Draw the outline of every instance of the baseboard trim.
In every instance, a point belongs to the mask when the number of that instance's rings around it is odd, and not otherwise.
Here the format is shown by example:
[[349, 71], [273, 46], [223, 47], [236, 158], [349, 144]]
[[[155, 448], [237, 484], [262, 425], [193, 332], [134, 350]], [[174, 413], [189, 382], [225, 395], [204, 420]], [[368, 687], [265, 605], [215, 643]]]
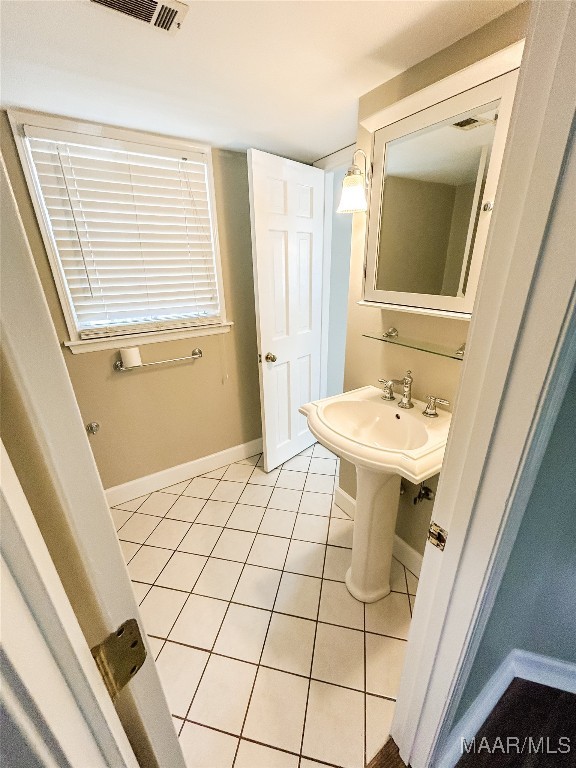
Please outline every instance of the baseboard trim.
[[[410, 571], [419, 578], [421, 570], [423, 557], [413, 548], [397, 535], [395, 535], [393, 549], [393, 556], [403, 564]], [[338, 506], [350, 517], [354, 520], [356, 503], [354, 498], [344, 491], [338, 486], [335, 491], [334, 502]]]
[[354, 519], [355, 513], [355, 499], [347, 493], [337, 486], [334, 496], [334, 503], [348, 515], [352, 519]]
[[424, 557], [413, 548], [404, 540], [397, 535], [395, 535], [393, 550], [393, 556], [398, 560], [410, 571], [417, 577], [420, 578], [420, 574]]
[[109, 488], [105, 492], [109, 505], [113, 506], [177, 483], [195, 476], [200, 475], [226, 465], [249, 457], [262, 451], [262, 437], [249, 442], [235, 446], [213, 454], [203, 457]]
[[453, 768], [462, 755], [462, 739], [471, 740], [477, 733], [512, 681], [516, 677], [576, 694], [576, 664], [519, 649], [513, 649], [491, 677], [467, 711], [451, 732], [438, 768]]

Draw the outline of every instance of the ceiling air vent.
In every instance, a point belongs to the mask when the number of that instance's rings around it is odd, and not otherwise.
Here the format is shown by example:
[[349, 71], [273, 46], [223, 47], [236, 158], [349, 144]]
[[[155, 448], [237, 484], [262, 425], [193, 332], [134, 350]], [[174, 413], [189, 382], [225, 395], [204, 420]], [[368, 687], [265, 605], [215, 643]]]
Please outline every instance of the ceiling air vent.
[[174, 33], [179, 29], [188, 9], [187, 5], [176, 0], [91, 0], [93, 2], [137, 19], [166, 31]]

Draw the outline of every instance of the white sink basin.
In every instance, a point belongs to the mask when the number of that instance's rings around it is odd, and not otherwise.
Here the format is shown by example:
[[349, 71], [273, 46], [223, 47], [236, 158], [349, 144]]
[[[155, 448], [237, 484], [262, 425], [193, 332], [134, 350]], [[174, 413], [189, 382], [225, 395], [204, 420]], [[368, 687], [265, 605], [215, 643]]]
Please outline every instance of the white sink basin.
[[337, 396], [312, 402], [301, 407], [299, 411], [307, 416], [309, 429], [321, 443], [336, 454], [356, 465], [379, 472], [392, 471], [414, 483], [419, 483], [438, 473], [441, 467], [451, 419], [451, 413], [439, 410], [438, 418], [432, 419], [423, 416], [424, 402], [414, 400], [414, 409], [398, 409], [398, 400], [386, 401], [381, 399], [382, 391], [375, 387], [367, 386]]
[[334, 453], [356, 465], [357, 489], [352, 564], [346, 576], [346, 583], [351, 595], [364, 602], [372, 602], [380, 599], [390, 592], [389, 580], [401, 476], [414, 483], [419, 483], [438, 473], [441, 467], [452, 415], [438, 410], [438, 418], [428, 418], [423, 415], [425, 404], [414, 399], [414, 409], [398, 409], [398, 401], [381, 400], [382, 391], [376, 387], [368, 386], [344, 394], [309, 403], [300, 408], [300, 412], [307, 416], [308, 426], [318, 441]]

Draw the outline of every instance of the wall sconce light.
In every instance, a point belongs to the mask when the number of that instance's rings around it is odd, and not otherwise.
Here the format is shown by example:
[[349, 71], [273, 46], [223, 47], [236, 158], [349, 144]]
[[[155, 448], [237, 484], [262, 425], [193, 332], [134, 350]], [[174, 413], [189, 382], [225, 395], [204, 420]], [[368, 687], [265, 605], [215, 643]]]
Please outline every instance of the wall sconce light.
[[[344, 178], [342, 184], [342, 193], [340, 203], [337, 209], [338, 213], [367, 212], [367, 193], [370, 177], [370, 173], [368, 161], [366, 153], [362, 149], [358, 149], [354, 152], [353, 161]], [[356, 154], [362, 154], [364, 162], [364, 172], [355, 162]]]

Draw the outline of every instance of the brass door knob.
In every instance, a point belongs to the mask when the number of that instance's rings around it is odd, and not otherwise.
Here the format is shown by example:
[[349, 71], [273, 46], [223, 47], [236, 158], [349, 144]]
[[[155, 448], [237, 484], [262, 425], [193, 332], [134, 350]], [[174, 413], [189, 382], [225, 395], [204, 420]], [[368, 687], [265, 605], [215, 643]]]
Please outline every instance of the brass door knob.
[[268, 363], [269, 362], [273, 363], [277, 361], [277, 357], [273, 354], [269, 352], [265, 355], [265, 359]]

